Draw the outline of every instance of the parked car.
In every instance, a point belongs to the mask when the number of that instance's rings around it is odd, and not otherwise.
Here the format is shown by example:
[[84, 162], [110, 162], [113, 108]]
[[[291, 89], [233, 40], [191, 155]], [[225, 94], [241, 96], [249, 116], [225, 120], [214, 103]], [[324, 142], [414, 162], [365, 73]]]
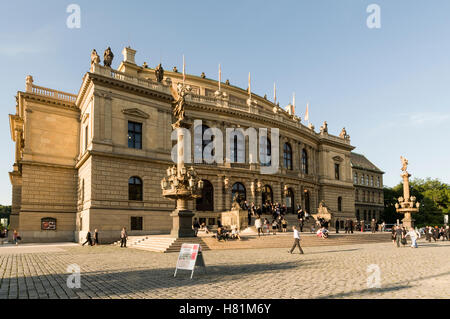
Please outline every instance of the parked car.
[[385, 231], [388, 232], [392, 231], [393, 226], [397, 225], [395, 224], [385, 224]]

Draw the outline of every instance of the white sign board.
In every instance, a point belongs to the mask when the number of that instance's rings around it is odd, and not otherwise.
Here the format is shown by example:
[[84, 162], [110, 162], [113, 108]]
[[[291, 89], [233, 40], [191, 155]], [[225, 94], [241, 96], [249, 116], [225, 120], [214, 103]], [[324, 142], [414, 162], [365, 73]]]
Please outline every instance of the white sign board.
[[201, 252], [201, 248], [200, 244], [188, 244], [184, 243], [186, 244], [182, 244], [177, 262], [176, 269], [174, 275], [175, 278], [178, 269], [188, 270], [192, 270], [191, 276], [192, 280], [193, 273], [196, 265], [200, 266], [205, 267], [205, 266]]

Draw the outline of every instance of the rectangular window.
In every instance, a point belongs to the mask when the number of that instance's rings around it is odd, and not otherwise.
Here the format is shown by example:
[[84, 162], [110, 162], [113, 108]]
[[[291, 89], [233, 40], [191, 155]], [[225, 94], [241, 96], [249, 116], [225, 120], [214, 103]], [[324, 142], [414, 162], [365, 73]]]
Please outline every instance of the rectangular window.
[[340, 178], [340, 164], [336, 163], [335, 164], [335, 179], [339, 180]]
[[140, 123], [128, 121], [128, 146], [129, 148], [142, 149], [142, 123]]
[[88, 125], [87, 124], [85, 127], [85, 132], [84, 136], [85, 134], [84, 138], [85, 136], [84, 150], [87, 150], [88, 146], [89, 129]]
[[131, 217], [131, 227], [130, 227], [132, 231], [139, 231], [143, 230], [143, 217]]

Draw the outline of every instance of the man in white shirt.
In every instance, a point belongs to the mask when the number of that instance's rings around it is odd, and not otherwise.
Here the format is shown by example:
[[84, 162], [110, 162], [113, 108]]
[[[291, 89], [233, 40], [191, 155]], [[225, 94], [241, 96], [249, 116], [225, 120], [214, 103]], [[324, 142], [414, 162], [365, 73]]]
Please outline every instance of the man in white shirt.
[[296, 226], [294, 226], [292, 227], [294, 234], [294, 243], [292, 247], [288, 252], [292, 254], [292, 253], [296, 246], [298, 246], [299, 250], [300, 250], [300, 254], [304, 254], [304, 253], [300, 245], [300, 235], [297, 229], [296, 230]]
[[262, 222], [260, 217], [258, 216], [256, 220], [255, 221], [255, 229], [256, 227], [258, 234], [258, 238], [262, 232], [263, 236], [264, 235], [262, 231]]

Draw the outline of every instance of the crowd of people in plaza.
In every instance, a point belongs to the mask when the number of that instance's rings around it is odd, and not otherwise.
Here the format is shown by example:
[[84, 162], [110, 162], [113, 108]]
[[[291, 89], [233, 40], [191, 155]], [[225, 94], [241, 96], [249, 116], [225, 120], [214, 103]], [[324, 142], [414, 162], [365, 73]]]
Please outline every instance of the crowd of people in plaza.
[[435, 242], [439, 240], [450, 240], [450, 230], [448, 225], [439, 227], [440, 226], [427, 226], [419, 229], [415, 228], [412, 228], [408, 231], [404, 226], [398, 225], [393, 225], [391, 233], [391, 238], [393, 242], [398, 247], [404, 247], [408, 244], [407, 237], [410, 237], [411, 241], [411, 247], [416, 248], [418, 247], [417, 243], [417, 239], [420, 239], [424, 234], [426, 239], [429, 243], [433, 239]]
[[433, 239], [435, 243], [439, 239], [443, 241], [446, 240], [450, 240], [450, 230], [448, 224], [447, 226], [443, 226], [441, 227], [437, 226], [431, 227], [433, 226], [427, 226], [421, 230], [425, 236], [426, 240], [431, 243], [431, 239]]

